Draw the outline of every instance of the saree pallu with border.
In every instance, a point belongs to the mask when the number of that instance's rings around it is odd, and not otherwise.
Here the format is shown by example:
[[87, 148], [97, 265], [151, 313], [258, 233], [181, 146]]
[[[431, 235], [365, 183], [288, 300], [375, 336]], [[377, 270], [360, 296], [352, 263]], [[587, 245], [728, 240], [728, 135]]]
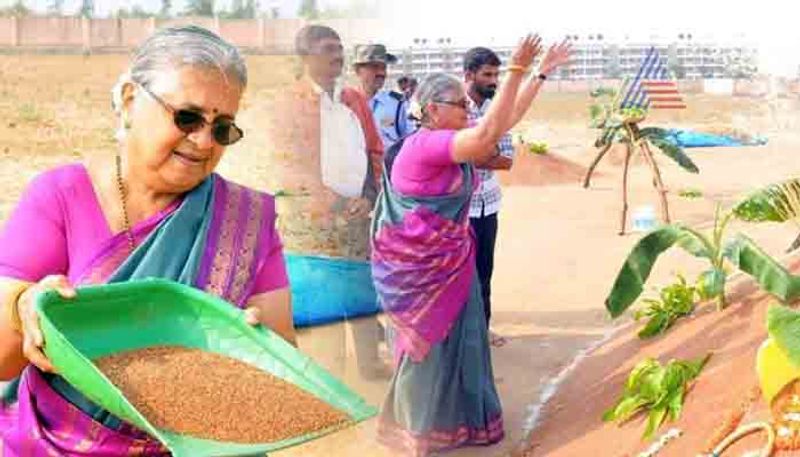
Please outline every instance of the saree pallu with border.
[[[125, 233], [115, 235], [100, 247], [94, 259], [78, 277], [77, 285], [112, 283], [151, 277], [168, 279], [203, 290], [226, 300], [238, 307], [243, 307], [252, 292], [254, 281], [266, 257], [274, 230], [274, 200], [270, 196], [227, 181], [214, 173], [186, 196], [175, 210], [151, 225], [134, 226], [133, 233], [138, 245], [131, 254]], [[29, 365], [22, 373], [16, 403], [4, 403], [0, 409], [0, 437], [3, 456], [33, 457], [44, 456], [154, 456], [169, 455], [167, 449], [147, 434], [99, 407], [74, 389], [60, 376], [44, 373]]]
[[376, 208], [372, 231], [372, 273], [380, 303], [390, 320], [395, 336], [395, 372], [379, 419], [378, 432], [379, 441], [406, 454], [420, 456], [464, 446], [493, 444], [504, 438], [501, 404], [494, 383], [486, 324], [475, 263], [475, 241], [468, 222], [469, 203], [473, 189], [474, 171], [471, 165], [461, 165], [463, 178], [461, 187], [454, 194], [432, 197], [413, 197], [398, 193], [390, 183], [391, 168], [399, 147], [387, 152], [382, 192]]

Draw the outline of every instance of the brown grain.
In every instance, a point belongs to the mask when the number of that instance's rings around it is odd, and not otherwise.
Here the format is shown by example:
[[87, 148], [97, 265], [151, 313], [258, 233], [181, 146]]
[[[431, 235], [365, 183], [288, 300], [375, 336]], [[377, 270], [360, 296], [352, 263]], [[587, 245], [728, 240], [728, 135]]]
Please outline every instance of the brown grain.
[[246, 363], [221, 355], [200, 350], [169, 346], [159, 346], [111, 355], [94, 361], [101, 371], [121, 390], [132, 403], [155, 427], [200, 438], [241, 443], [262, 443], [279, 441], [347, 423], [349, 417], [316, 397], [293, 385]]

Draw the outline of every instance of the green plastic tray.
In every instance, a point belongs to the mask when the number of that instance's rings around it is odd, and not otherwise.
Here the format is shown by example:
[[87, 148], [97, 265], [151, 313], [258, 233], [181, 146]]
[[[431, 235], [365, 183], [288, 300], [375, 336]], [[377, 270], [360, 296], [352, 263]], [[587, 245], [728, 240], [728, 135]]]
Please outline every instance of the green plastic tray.
[[243, 444], [206, 440], [173, 433], [154, 427], [97, 368], [91, 360], [114, 353], [157, 345], [178, 345], [222, 354], [250, 364], [294, 384], [350, 415], [355, 423], [375, 415], [377, 411], [342, 383], [276, 334], [266, 329], [252, 327], [244, 321], [243, 313], [224, 301], [195, 289], [166, 280], [149, 279], [140, 281], [80, 288], [75, 299], [65, 300], [53, 291], [40, 295], [37, 302], [45, 344], [44, 352], [65, 379], [95, 403], [157, 437], [178, 457], [259, 455], [308, 441], [340, 429], [335, 428], [271, 443]]

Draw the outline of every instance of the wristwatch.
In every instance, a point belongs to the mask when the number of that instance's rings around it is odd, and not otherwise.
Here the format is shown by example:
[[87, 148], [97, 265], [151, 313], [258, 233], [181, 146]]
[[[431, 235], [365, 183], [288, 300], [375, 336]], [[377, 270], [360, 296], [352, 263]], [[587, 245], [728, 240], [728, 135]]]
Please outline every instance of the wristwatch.
[[547, 79], [547, 75], [543, 73], [539, 73], [537, 77], [541, 80], [543, 81]]

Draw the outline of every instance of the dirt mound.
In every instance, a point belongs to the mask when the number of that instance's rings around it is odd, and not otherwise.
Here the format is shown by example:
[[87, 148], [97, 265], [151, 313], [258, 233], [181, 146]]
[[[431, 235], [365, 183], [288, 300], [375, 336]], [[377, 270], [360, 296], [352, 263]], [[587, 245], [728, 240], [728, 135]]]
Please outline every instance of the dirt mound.
[[543, 186], [557, 184], [577, 184], [581, 183], [588, 168], [552, 153], [542, 154], [533, 154], [524, 149], [525, 145], [517, 145], [513, 168], [509, 171], [498, 172], [498, 177], [503, 186]]
[[[766, 339], [765, 317], [767, 308], [775, 299], [758, 290], [751, 280], [745, 278], [728, 291], [732, 304], [725, 311], [717, 312], [709, 304], [693, 317], [681, 321], [663, 337], [642, 341], [636, 335], [638, 328], [634, 326], [627, 328], [587, 356], [567, 378], [544, 408], [541, 421], [530, 437], [530, 450], [523, 456], [579, 456], [599, 454], [609, 456], [633, 456], [645, 450], [653, 441], [643, 441], [641, 437], [646, 426], [646, 416], [641, 415], [621, 426], [601, 422], [602, 413], [614, 404], [632, 367], [645, 357], [654, 357], [664, 363], [671, 359], [696, 359], [710, 352], [714, 353], [687, 397], [679, 421], [665, 423], [654, 436], [654, 440], [671, 428], [678, 428], [684, 433], [659, 451], [658, 456], [693, 456], [703, 451], [717, 430], [734, 411], [741, 410], [745, 414], [742, 424], [770, 418], [760, 394], [754, 403], [746, 403], [747, 398], [758, 384], [755, 369], [755, 357], [758, 347]], [[760, 449], [766, 442], [762, 433], [746, 437], [729, 449], [730, 455], [741, 455], [743, 450]], [[794, 259], [789, 269], [794, 272], [800, 271], [800, 260]]]

